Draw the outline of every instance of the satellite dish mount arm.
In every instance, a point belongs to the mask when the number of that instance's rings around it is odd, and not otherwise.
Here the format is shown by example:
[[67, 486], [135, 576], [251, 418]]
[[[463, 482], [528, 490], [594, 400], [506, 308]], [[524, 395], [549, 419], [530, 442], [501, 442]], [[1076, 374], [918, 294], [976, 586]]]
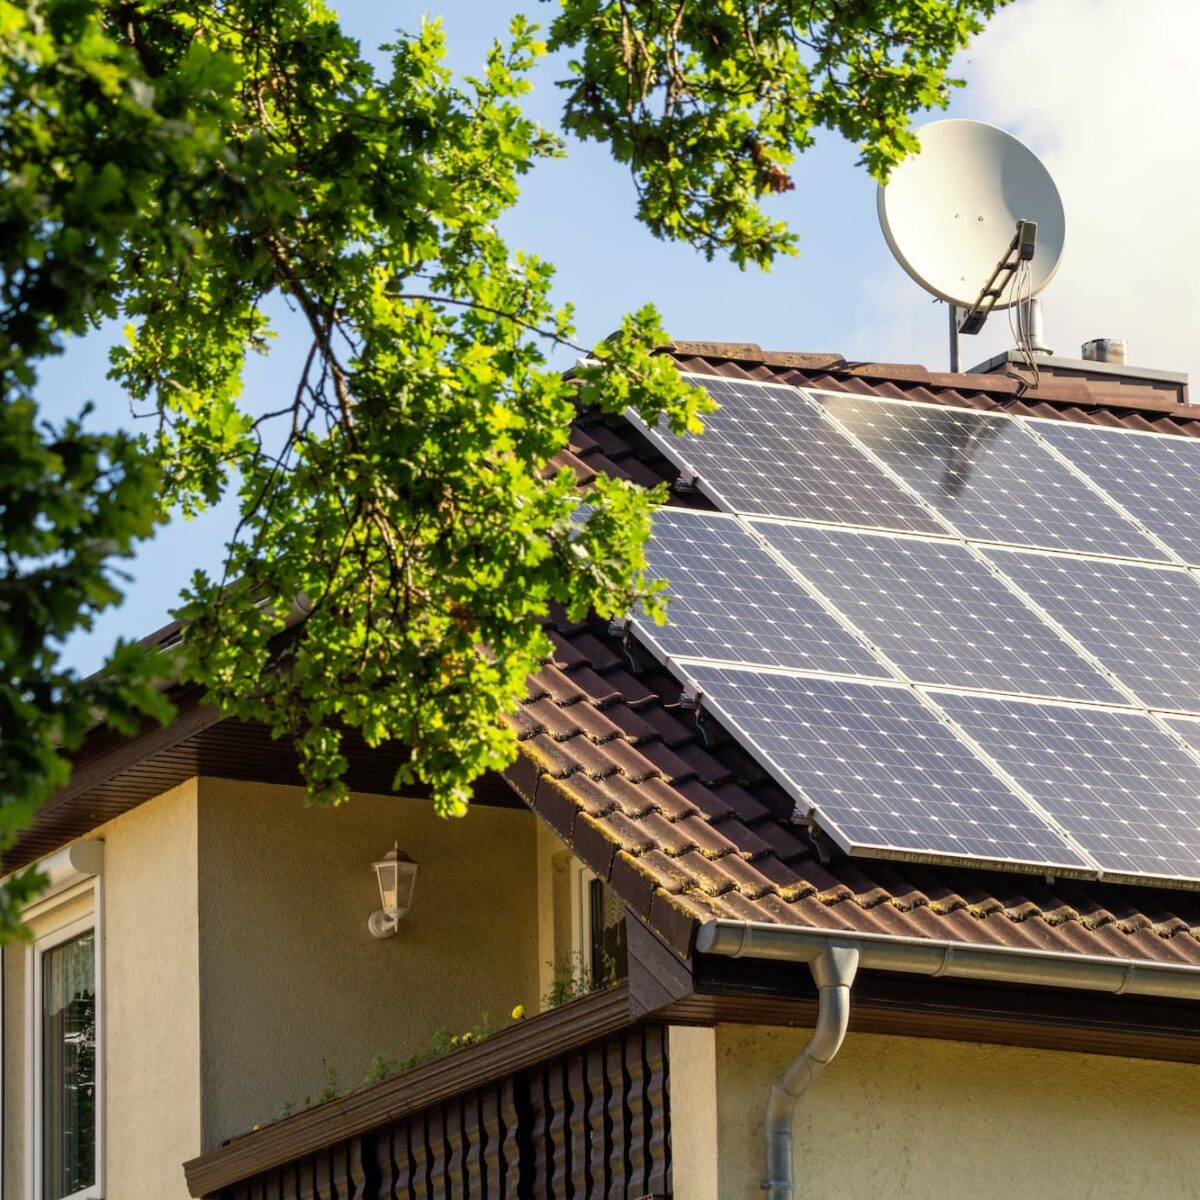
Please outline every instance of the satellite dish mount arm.
[[[1021, 262], [1033, 260], [1036, 247], [1037, 222], [1022, 219], [1017, 221], [1015, 233], [1004, 256], [1000, 260], [972, 306], [961, 311], [957, 321], [957, 332], [963, 334], [975, 334], [979, 332], [1009, 286]], [[957, 345], [952, 342], [951, 357], [957, 357]]]

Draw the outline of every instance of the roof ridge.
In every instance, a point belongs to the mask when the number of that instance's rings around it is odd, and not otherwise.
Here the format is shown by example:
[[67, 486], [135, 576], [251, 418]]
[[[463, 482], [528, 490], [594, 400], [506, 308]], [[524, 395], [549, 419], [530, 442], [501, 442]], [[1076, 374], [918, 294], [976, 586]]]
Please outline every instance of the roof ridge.
[[[1107, 385], [1094, 379], [1044, 375], [1036, 388], [1010, 375], [975, 372], [937, 372], [918, 364], [849, 360], [838, 354], [763, 351], [757, 344], [692, 341], [674, 341], [661, 348], [685, 370], [750, 380], [786, 382], [789, 375], [798, 375], [811, 386], [807, 374], [821, 378], [820, 386], [854, 383], [897, 388], [896, 399], [917, 388], [926, 393], [921, 399], [978, 407], [990, 400], [994, 407], [1018, 406], [1018, 411], [1046, 406], [1048, 411], [1038, 415], [1061, 415], [1060, 409], [1077, 410], [1081, 419], [1088, 414], [1148, 413], [1198, 427], [1188, 432], [1200, 432], [1200, 405], [1182, 404], [1164, 394], [1162, 398], [1118, 383]], [[1167, 428], [1159, 431], [1182, 433], [1182, 428]]]

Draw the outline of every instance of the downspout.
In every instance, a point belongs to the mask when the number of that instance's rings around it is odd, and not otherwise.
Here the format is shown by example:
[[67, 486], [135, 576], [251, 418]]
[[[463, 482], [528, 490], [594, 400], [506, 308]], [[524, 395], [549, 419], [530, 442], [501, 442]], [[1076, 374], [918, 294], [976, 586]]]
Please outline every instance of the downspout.
[[798, 1055], [773, 1084], [766, 1106], [764, 1123], [765, 1145], [765, 1175], [762, 1190], [767, 1200], [793, 1200], [793, 1131], [795, 1112], [798, 1101], [838, 1052], [846, 1034], [850, 1012], [850, 992], [859, 963], [860, 953], [856, 945], [829, 940], [809, 965], [818, 990], [818, 1012], [812, 1034]]
[[696, 934], [695, 949], [700, 954], [809, 964], [819, 991], [818, 1018], [809, 1042], [772, 1087], [765, 1118], [766, 1178], [761, 1188], [769, 1200], [793, 1200], [792, 1123], [797, 1100], [838, 1051], [847, 1028], [850, 991], [857, 969], [959, 978], [1185, 1000], [1200, 1001], [1200, 964], [1161, 962], [925, 938], [826, 930], [772, 923], [714, 919], [703, 924]]

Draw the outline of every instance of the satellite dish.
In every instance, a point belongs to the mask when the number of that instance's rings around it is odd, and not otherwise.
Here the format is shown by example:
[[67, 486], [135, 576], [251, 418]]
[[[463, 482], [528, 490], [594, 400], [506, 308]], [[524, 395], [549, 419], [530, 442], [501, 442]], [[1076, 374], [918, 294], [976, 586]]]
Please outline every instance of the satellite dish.
[[[1065, 238], [1065, 216], [1058, 190], [1042, 162], [1016, 138], [998, 128], [970, 120], [950, 119], [933, 122], [917, 130], [921, 150], [902, 161], [885, 187], [878, 188], [877, 207], [883, 233], [896, 260], [921, 288], [961, 309], [974, 309], [1012, 244], [1020, 222], [1036, 222], [1036, 241], [1022, 298], [1034, 296], [1050, 283], [1059, 265]], [[989, 308], [1007, 308], [1019, 300], [1013, 288], [995, 297]]]

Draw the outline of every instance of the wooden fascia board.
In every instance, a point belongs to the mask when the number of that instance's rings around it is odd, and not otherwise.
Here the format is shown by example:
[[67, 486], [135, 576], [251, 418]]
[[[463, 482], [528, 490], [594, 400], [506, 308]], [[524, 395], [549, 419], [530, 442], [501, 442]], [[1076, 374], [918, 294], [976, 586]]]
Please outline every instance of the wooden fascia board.
[[[1101, 994], [1056, 988], [987, 983], [869, 971], [860, 973], [852, 990], [851, 1031], [1200, 1063], [1200, 1006], [1181, 1001]], [[816, 988], [806, 965], [711, 959], [698, 955], [692, 964], [694, 989], [645, 1015], [668, 1024], [712, 1025], [722, 1023], [810, 1026], [816, 1015]]]

